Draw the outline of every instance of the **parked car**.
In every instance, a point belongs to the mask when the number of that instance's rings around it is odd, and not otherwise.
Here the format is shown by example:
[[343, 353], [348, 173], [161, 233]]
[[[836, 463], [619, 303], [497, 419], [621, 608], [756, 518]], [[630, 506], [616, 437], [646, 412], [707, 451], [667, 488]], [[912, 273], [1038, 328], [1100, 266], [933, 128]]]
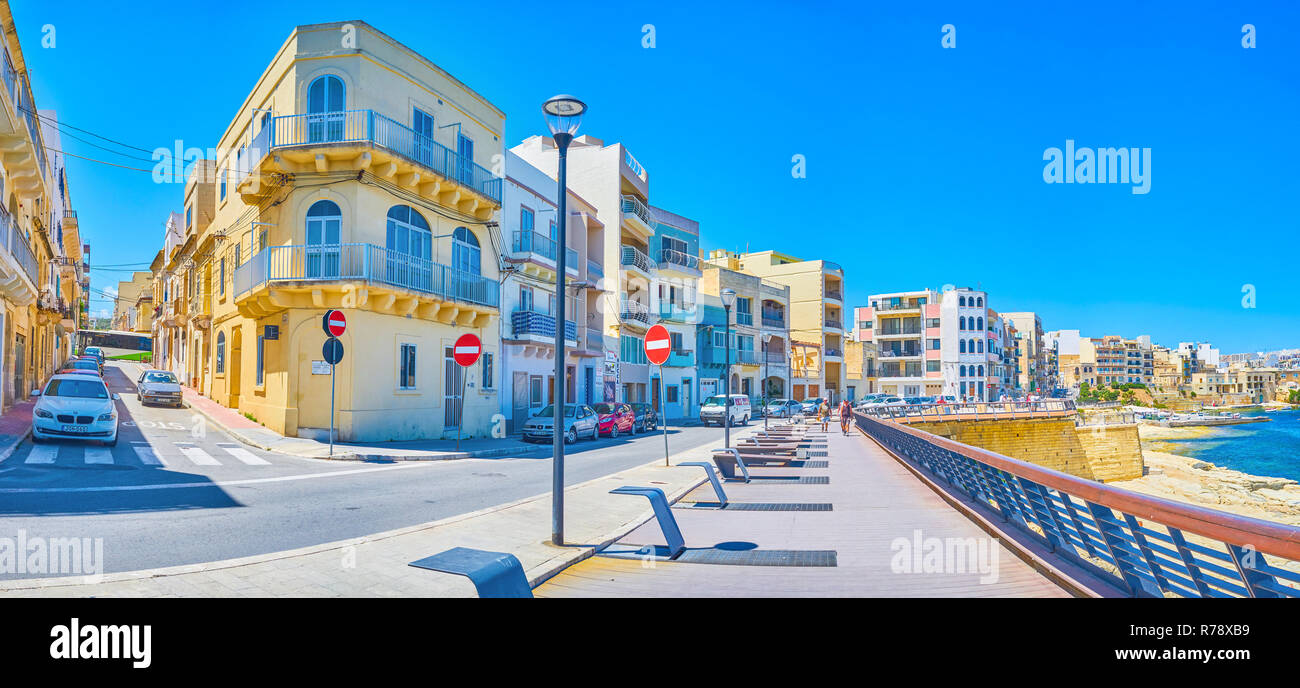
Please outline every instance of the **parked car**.
[[771, 417], [787, 418], [802, 412], [802, 403], [791, 399], [773, 399], [768, 402], [765, 410], [765, 414]]
[[894, 396], [887, 396], [869, 404], [865, 408], [872, 408], [888, 406], [903, 406], [907, 403], [902, 398]]
[[[564, 443], [573, 444], [580, 437], [587, 437], [594, 440], [598, 435], [597, 413], [590, 406], [567, 403], [564, 407]], [[526, 421], [523, 428], [522, 439], [526, 442], [553, 440], [554, 416], [554, 405], [546, 405], [537, 414]]]
[[81, 374], [55, 374], [46, 385], [43, 391], [37, 391], [37, 400], [33, 408], [32, 429], [32, 442], [39, 443], [52, 438], [98, 440], [109, 446], [116, 446], [118, 433], [117, 394], [111, 394], [102, 379]]
[[802, 412], [806, 415], [814, 415], [820, 407], [824, 400], [823, 398], [818, 397], [802, 400]]
[[627, 432], [635, 434], [635, 414], [630, 405], [626, 403], [599, 403], [591, 406], [598, 416], [598, 431], [600, 435], [608, 435], [613, 438], [618, 437], [621, 432]]
[[156, 370], [148, 370], [143, 372], [137, 382], [137, 398], [142, 404], [155, 403], [169, 404], [179, 408], [183, 405], [183, 397], [181, 385], [174, 374], [170, 371]]
[[748, 396], [741, 394], [732, 394], [731, 398], [730, 407], [727, 407], [725, 395], [717, 395], [709, 397], [703, 402], [700, 412], [700, 421], [707, 426], [713, 424], [722, 426], [724, 422], [733, 426], [738, 424], [743, 425], [747, 424], [752, 415], [751, 405]]
[[97, 366], [100, 373], [102, 374], [104, 366], [102, 359], [92, 355], [81, 355], [72, 360], [84, 360], [94, 362]]
[[104, 363], [105, 357], [102, 349], [97, 346], [91, 346], [85, 348], [82, 353], [83, 356], [94, 356], [102, 367]]
[[630, 405], [634, 411], [635, 419], [633, 430], [633, 434], [639, 431], [654, 431], [657, 427], [658, 416], [657, 412], [650, 404], [644, 403], [632, 403]]
[[102, 371], [98, 365], [94, 360], [86, 359], [73, 359], [66, 362], [59, 373], [78, 371], [84, 371], [92, 373], [96, 375], [101, 375]]

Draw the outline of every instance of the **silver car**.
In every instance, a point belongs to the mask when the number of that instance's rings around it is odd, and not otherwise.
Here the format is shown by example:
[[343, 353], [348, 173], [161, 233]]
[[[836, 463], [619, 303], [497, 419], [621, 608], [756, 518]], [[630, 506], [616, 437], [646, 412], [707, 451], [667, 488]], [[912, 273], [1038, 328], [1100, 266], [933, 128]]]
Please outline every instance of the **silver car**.
[[38, 443], [52, 439], [74, 439], [97, 440], [109, 446], [116, 446], [118, 434], [118, 416], [116, 405], [119, 396], [109, 392], [101, 378], [83, 374], [57, 374], [50, 379], [43, 391], [36, 391], [38, 398], [33, 408], [32, 427], [32, 443]]
[[[564, 440], [566, 444], [573, 444], [580, 436], [595, 440], [598, 436], [598, 414], [587, 405], [566, 404], [564, 408]], [[524, 442], [547, 441], [553, 440], [554, 416], [554, 405], [547, 405], [535, 415], [527, 420], [523, 429], [523, 438]]]
[[137, 398], [142, 404], [157, 403], [179, 407], [183, 406], [182, 400], [183, 396], [181, 386], [174, 373], [162, 370], [148, 370], [143, 372], [137, 382]]

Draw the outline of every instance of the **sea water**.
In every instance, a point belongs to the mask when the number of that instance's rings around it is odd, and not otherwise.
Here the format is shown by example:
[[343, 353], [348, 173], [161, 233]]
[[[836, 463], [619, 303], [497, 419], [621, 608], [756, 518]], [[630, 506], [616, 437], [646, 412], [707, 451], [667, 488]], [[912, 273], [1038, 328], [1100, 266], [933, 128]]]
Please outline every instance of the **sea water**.
[[1300, 411], [1284, 411], [1269, 413], [1261, 411], [1242, 411], [1242, 417], [1263, 416], [1270, 418], [1269, 422], [1222, 426], [1205, 428], [1206, 434], [1200, 437], [1174, 440], [1144, 440], [1144, 446], [1152, 450], [1185, 456], [1209, 462], [1222, 467], [1254, 475], [1287, 478], [1300, 481]]

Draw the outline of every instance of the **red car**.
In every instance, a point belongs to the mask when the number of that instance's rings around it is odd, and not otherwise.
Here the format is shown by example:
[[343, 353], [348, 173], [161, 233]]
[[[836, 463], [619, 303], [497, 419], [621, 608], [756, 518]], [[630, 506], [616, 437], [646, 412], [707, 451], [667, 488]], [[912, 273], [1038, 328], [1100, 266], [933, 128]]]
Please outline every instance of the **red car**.
[[634, 432], [635, 422], [635, 413], [630, 405], [623, 403], [599, 403], [591, 406], [598, 416], [597, 426], [599, 434], [617, 438], [621, 432]]

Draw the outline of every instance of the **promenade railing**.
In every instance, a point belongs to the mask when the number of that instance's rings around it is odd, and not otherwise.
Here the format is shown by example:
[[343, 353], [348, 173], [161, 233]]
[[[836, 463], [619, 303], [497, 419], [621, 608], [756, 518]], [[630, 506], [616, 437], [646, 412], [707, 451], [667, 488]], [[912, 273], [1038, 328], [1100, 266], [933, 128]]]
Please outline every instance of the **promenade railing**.
[[886, 405], [867, 407], [859, 410], [862, 414], [882, 419], [902, 419], [909, 420], [942, 419], [955, 416], [979, 415], [1025, 417], [1036, 415], [1072, 415], [1076, 410], [1074, 401], [1065, 399], [1048, 399], [1039, 401], [967, 402]]
[[1135, 597], [1300, 597], [1300, 527], [1251, 518], [1152, 496], [1088, 480], [943, 438], [904, 424], [856, 412], [856, 426], [893, 453], [920, 466], [940, 483], [967, 494], [979, 507], [1049, 548], [1052, 554], [1089, 570]]

